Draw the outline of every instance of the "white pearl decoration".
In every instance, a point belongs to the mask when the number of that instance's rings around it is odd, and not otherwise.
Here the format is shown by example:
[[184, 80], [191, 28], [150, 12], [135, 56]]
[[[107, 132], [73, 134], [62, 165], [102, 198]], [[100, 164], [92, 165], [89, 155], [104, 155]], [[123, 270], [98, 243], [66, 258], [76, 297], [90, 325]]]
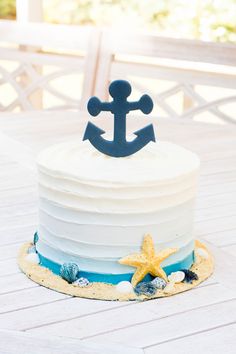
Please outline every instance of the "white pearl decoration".
[[178, 272], [173, 272], [168, 276], [168, 280], [172, 283], [179, 283], [183, 281], [185, 277], [185, 273], [181, 271], [176, 271]]
[[116, 290], [120, 293], [130, 293], [133, 289], [133, 288], [132, 284], [128, 281], [123, 281], [119, 282], [116, 286]]
[[40, 261], [39, 257], [37, 253], [30, 253], [28, 254], [27, 254], [25, 258], [26, 258], [27, 261], [33, 264], [39, 264], [40, 262]]

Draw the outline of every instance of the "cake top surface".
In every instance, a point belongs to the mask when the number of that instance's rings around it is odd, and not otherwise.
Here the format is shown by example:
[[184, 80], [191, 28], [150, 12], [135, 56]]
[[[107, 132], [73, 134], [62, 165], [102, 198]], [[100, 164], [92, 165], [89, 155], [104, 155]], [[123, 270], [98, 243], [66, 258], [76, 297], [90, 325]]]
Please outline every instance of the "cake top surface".
[[45, 172], [49, 175], [68, 178], [86, 183], [87, 182], [97, 184], [109, 183], [110, 184], [134, 184], [153, 183], [170, 180], [177, 178], [181, 178], [198, 170], [200, 161], [196, 154], [182, 147], [169, 142], [163, 141], [154, 143], [150, 143], [142, 150], [133, 155], [123, 158], [115, 158], [105, 155], [94, 149], [88, 141], [81, 142], [79, 141], [67, 142], [54, 145], [44, 150], [39, 154], [38, 161], [39, 171]]

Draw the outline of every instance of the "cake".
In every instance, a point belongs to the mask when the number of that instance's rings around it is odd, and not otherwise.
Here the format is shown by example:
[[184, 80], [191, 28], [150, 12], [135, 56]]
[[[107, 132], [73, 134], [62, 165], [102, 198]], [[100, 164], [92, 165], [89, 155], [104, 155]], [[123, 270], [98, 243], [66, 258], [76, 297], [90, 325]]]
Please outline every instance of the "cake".
[[118, 260], [128, 254], [138, 252], [145, 234], [151, 233], [157, 252], [173, 246], [179, 250], [163, 262], [164, 269], [167, 274], [185, 268], [190, 268], [193, 262], [194, 239], [193, 234], [193, 210], [199, 167], [199, 160], [197, 156], [181, 147], [168, 142], [151, 143], [144, 149], [129, 157], [117, 159], [102, 154], [96, 150], [87, 141], [62, 143], [48, 148], [41, 153], [38, 159], [39, 181], [39, 221], [38, 232], [39, 240], [36, 247], [42, 264], [59, 274], [61, 264], [68, 262], [74, 262], [78, 264], [81, 270], [81, 275], [92, 281], [106, 282], [115, 284], [122, 280], [131, 280], [134, 268], [119, 264]]
[[117, 80], [111, 84], [109, 90], [114, 101], [102, 103], [96, 96], [90, 99], [88, 105], [88, 112], [95, 117], [102, 111], [111, 111], [114, 115], [114, 134], [111, 140], [101, 137], [105, 132], [89, 121], [82, 140], [70, 141], [51, 146], [41, 152], [38, 158], [39, 198], [39, 221], [33, 244], [26, 246], [21, 253], [19, 264], [26, 274], [39, 283], [46, 286], [72, 295], [113, 300], [125, 300], [149, 297], [158, 297], [186, 290], [208, 277], [212, 271], [212, 260], [205, 246], [194, 240], [193, 227], [193, 216], [200, 164], [198, 156], [182, 147], [166, 141], [156, 141], [153, 126], [149, 125], [134, 133], [136, 138], [126, 139], [126, 115], [131, 110], [139, 109], [146, 114], [151, 112], [153, 104], [149, 95], [143, 95], [138, 102], [127, 102], [131, 89], [129, 82]]

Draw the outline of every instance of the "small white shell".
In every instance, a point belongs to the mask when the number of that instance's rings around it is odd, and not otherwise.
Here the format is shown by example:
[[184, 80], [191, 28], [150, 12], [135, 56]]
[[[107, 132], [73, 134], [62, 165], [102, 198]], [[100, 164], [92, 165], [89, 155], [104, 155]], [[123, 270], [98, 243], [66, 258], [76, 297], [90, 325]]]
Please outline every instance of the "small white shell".
[[86, 287], [90, 285], [90, 283], [88, 279], [83, 277], [78, 278], [75, 282], [74, 280], [73, 285], [75, 285], [81, 287]]
[[37, 253], [30, 253], [25, 256], [27, 257], [25, 257], [28, 262], [35, 264], [39, 264], [40, 262], [40, 261], [39, 257]]
[[173, 272], [168, 276], [168, 280], [171, 282], [175, 283], [179, 283], [183, 281], [185, 277], [185, 273], [181, 271], [176, 271], [178, 272]]
[[209, 257], [209, 254], [208, 253], [205, 249], [201, 248], [196, 248], [195, 251], [197, 254], [198, 255], [203, 258], [206, 259], [210, 258]]
[[164, 288], [163, 292], [167, 294], [172, 293], [174, 289], [174, 284], [175, 283], [171, 282], [170, 283], [169, 282], [165, 288]]
[[128, 281], [123, 281], [119, 282], [116, 286], [116, 290], [120, 293], [130, 293], [133, 289], [133, 288], [132, 284]]

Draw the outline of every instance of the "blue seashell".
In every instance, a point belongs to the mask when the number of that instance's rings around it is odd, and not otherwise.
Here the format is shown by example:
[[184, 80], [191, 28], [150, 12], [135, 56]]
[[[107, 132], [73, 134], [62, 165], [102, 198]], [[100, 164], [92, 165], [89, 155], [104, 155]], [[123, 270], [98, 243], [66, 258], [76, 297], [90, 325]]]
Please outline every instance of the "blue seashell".
[[28, 254], [33, 253], [38, 253], [36, 251], [36, 247], [35, 246], [31, 246], [30, 248], [29, 246], [28, 253]]
[[181, 271], [185, 273], [185, 277], [183, 281], [188, 283], [192, 283], [194, 280], [198, 280], [198, 275], [194, 272], [187, 269], [182, 269]]
[[74, 285], [78, 285], [80, 287], [87, 287], [90, 283], [88, 279], [83, 277], [82, 277], [80, 278], [79, 278], [75, 281], [73, 283]]
[[156, 291], [157, 291], [157, 287], [151, 282], [140, 282], [134, 289], [135, 293], [138, 295], [145, 295], [149, 297], [155, 295]]
[[165, 280], [159, 277], [154, 278], [151, 282], [157, 289], [163, 289], [165, 288], [167, 284]]
[[33, 238], [33, 243], [34, 245], [38, 242], [39, 238], [37, 231], [36, 231]]
[[72, 283], [76, 280], [79, 273], [79, 267], [76, 263], [68, 262], [70, 263], [65, 263], [61, 266], [60, 270], [60, 274], [62, 278], [66, 280], [68, 283]]

